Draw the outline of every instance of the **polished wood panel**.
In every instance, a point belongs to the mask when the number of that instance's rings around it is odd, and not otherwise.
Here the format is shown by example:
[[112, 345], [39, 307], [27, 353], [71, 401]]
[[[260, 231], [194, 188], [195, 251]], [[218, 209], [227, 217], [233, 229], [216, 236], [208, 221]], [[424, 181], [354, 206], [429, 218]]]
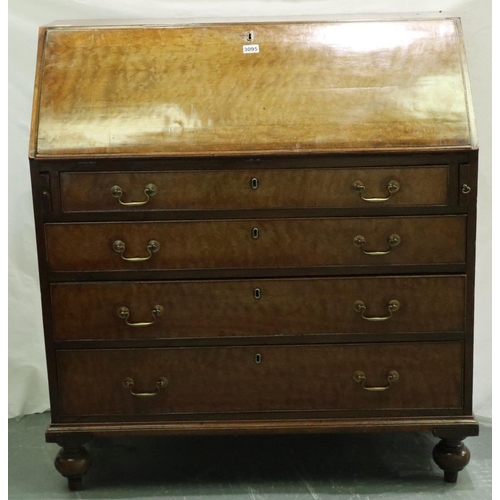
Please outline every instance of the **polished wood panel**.
[[[423, 19], [360, 22], [250, 23], [169, 27], [70, 27], [46, 28], [41, 36], [38, 74], [42, 76], [35, 97], [31, 155], [37, 157], [82, 157], [120, 155], [199, 155], [285, 152], [361, 151], [439, 149], [476, 147], [469, 93], [463, 81], [467, 80], [459, 19]], [[243, 54], [243, 44], [259, 43], [259, 54]], [[250, 30], [254, 39], [250, 42], [246, 39]]]
[[[47, 224], [45, 228], [49, 264], [52, 271], [178, 269], [226, 268], [267, 268], [359, 265], [460, 263], [465, 261], [465, 239], [466, 217], [462, 216], [416, 217], [299, 219], [185, 222], [137, 223]], [[160, 248], [148, 261], [128, 262], [113, 250], [113, 243], [118, 240], [126, 243], [125, 258], [148, 257], [147, 243], [153, 239], [160, 243]], [[391, 234], [398, 234], [402, 241], [386, 255], [366, 255], [352, 242], [358, 234], [366, 237], [366, 251], [385, 251], [389, 249], [388, 239]]]
[[[98, 211], [196, 210], [233, 209], [247, 210], [256, 209], [289, 208], [367, 207], [447, 205], [448, 166], [434, 167], [361, 168], [339, 169], [270, 169], [174, 172], [65, 173], [61, 174], [62, 207], [65, 212]], [[148, 201], [143, 205], [124, 206], [111, 193], [111, 187], [119, 185], [123, 190], [122, 203]], [[391, 198], [381, 202], [364, 201], [352, 185], [357, 181], [361, 181], [365, 187], [363, 198]], [[146, 186], [152, 183], [157, 187], [157, 193], [148, 200], [144, 193]], [[399, 191], [390, 195], [387, 185], [394, 180], [400, 183]]]
[[305, 419], [298, 418], [276, 419], [240, 419], [216, 421], [212, 420], [190, 421], [186, 420], [176, 421], [163, 421], [107, 422], [89, 422], [87, 418], [85, 423], [51, 423], [46, 432], [46, 441], [50, 443], [57, 442], [72, 436], [101, 436], [114, 437], [136, 435], [216, 435], [249, 433], [247, 434], [342, 433], [350, 432], [354, 433], [365, 432], [379, 433], [390, 432], [424, 432], [449, 433], [473, 436], [478, 436], [478, 422], [470, 415], [468, 416], [456, 416], [430, 417], [426, 416], [373, 418], [368, 416], [355, 418], [327, 418]]
[[[458, 408], [462, 407], [463, 345], [458, 343], [411, 343], [378, 345], [374, 344], [329, 346], [271, 346], [126, 350], [65, 350], [57, 352], [57, 358], [62, 414], [69, 416], [128, 414], [126, 415], [189, 413], [287, 411], [351, 409], [355, 410], [417, 408], [425, 409]], [[383, 392], [366, 391], [352, 376], [359, 369], [367, 375], [367, 387], [387, 385], [387, 373], [392, 370], [398, 371], [400, 379]], [[153, 397], [135, 397], [122, 383], [129, 376], [135, 383], [133, 390], [139, 392], [154, 392], [157, 379], [164, 376], [169, 382]], [[262, 358], [258, 364], [255, 360], [257, 353]]]
[[[173, 282], [53, 284], [51, 288], [54, 336], [57, 340], [186, 338], [320, 334], [321, 333], [375, 333], [454, 332], [464, 331], [465, 313], [465, 276], [440, 276], [436, 277], [408, 277], [211, 281], [185, 281]], [[387, 321], [365, 321], [353, 307], [355, 300], [363, 300], [367, 308], [365, 316], [388, 316], [388, 302], [395, 299], [401, 303], [400, 309]], [[153, 324], [143, 327], [129, 326], [116, 314], [119, 308], [125, 306], [130, 310], [129, 322], [153, 322], [151, 312], [157, 304], [163, 306], [164, 314], [154, 320]]]

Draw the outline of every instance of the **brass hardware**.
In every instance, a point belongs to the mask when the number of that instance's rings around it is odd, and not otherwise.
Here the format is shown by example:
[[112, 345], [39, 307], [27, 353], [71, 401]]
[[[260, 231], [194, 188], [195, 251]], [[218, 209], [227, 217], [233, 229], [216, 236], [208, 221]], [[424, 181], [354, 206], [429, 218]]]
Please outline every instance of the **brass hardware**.
[[118, 308], [117, 313], [118, 317], [124, 320], [127, 325], [135, 327], [140, 327], [149, 326], [154, 324], [156, 318], [162, 316], [164, 312], [164, 308], [160, 305], [155, 305], [151, 313], [153, 317], [153, 321], [148, 322], [144, 322], [130, 323], [128, 320], [130, 315], [130, 311], [128, 307], [124, 306]]
[[160, 243], [155, 240], [150, 240], [148, 243], [147, 248], [149, 255], [146, 257], [126, 257], [122, 254], [125, 252], [126, 246], [124, 242], [120, 240], [113, 241], [113, 250], [117, 253], [119, 253], [122, 259], [127, 261], [134, 262], [147, 261], [152, 257], [153, 253], [157, 252], [160, 248]]
[[399, 182], [395, 180], [390, 180], [387, 185], [387, 189], [390, 195], [386, 197], [372, 198], [367, 198], [363, 196], [363, 193], [366, 189], [362, 181], [357, 180], [352, 184], [352, 188], [358, 193], [359, 193], [362, 200], [369, 202], [384, 202], [390, 199], [392, 195], [398, 192], [400, 188]]
[[353, 305], [354, 311], [361, 313], [362, 318], [368, 321], [372, 321], [376, 322], [385, 321], [391, 318], [394, 312], [398, 311], [400, 308], [400, 302], [396, 299], [389, 301], [388, 306], [389, 315], [382, 317], [369, 317], [365, 316], [366, 307], [363, 301], [359, 300], [356, 300]]
[[384, 255], [389, 254], [394, 247], [398, 246], [401, 242], [401, 238], [398, 234], [393, 234], [388, 237], [387, 241], [390, 247], [388, 251], [365, 251], [363, 247], [366, 243], [366, 239], [361, 235], [357, 235], [353, 240], [354, 245], [362, 250], [364, 254], [369, 255]]
[[258, 288], [255, 288], [254, 291], [254, 298], [256, 299], [260, 299], [262, 295], [261, 292], [262, 291]]
[[254, 239], [258, 239], [259, 235], [259, 229], [257, 228], [253, 228], [252, 231], [252, 238]]
[[462, 193], [465, 194], [469, 194], [471, 191], [471, 187], [468, 185], [464, 183], [461, 188]]
[[260, 353], [256, 353], [254, 359], [256, 364], [260, 364], [262, 361], [262, 355]]
[[259, 184], [259, 182], [257, 178], [252, 178], [251, 181], [251, 188], [255, 190], [258, 188]]
[[51, 189], [50, 182], [50, 175], [47, 173], [39, 173], [39, 182], [42, 195], [40, 202], [41, 204], [41, 208], [43, 213], [50, 213], [52, 210]]
[[136, 201], [126, 202], [122, 201], [123, 192], [122, 188], [118, 185], [114, 185], [110, 190], [113, 197], [118, 199], [119, 203], [124, 206], [138, 206], [147, 204], [151, 200], [149, 199], [157, 194], [157, 186], [151, 183], [147, 184], [144, 190], [144, 194], [146, 195], [146, 200], [142, 201]]
[[164, 377], [159, 377], [156, 383], [156, 391], [152, 392], [144, 392], [140, 393], [132, 391], [135, 384], [134, 380], [130, 377], [126, 377], [122, 382], [122, 384], [125, 388], [129, 389], [131, 395], [138, 397], [147, 397], [156, 396], [162, 388], [168, 384], [168, 380]]
[[379, 392], [387, 390], [392, 384], [398, 381], [400, 377], [398, 372], [395, 370], [391, 370], [387, 375], [388, 385], [384, 386], [365, 386], [366, 378], [366, 374], [362, 371], [356, 371], [354, 374], [353, 379], [357, 382], [362, 384], [363, 389], [374, 392]]

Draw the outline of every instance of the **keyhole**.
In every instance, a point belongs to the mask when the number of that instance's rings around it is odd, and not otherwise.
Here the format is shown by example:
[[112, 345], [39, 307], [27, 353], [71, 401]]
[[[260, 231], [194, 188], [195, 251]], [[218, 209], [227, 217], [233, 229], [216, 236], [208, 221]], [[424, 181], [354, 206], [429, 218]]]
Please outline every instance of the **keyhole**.
[[258, 239], [259, 235], [259, 229], [257, 228], [253, 228], [252, 231], [252, 238], [254, 239]]
[[247, 41], [251, 42], [252, 40], [253, 42], [253, 33], [251, 32], [250, 31], [247, 35]]
[[254, 298], [256, 299], [260, 299], [261, 297], [261, 290], [259, 288], [255, 288], [254, 291]]
[[262, 355], [260, 353], [256, 353], [258, 354], [255, 354], [255, 362], [256, 364], [260, 364], [262, 360]]
[[251, 181], [251, 188], [255, 190], [256, 189], [258, 188], [259, 183], [257, 178], [252, 178]]

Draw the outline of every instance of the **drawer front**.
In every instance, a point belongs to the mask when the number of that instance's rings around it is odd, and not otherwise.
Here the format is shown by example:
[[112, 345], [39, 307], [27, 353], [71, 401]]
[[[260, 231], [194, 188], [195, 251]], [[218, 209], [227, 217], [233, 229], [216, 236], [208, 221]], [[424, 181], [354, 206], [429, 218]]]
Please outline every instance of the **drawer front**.
[[[342, 278], [217, 281], [190, 281], [143, 283], [99, 283], [53, 284], [51, 288], [54, 337], [59, 340], [177, 338], [291, 335], [330, 333], [376, 333], [457, 332], [464, 331], [465, 311], [465, 276], [439, 276], [433, 277]], [[390, 305], [395, 299], [398, 303], [398, 310], [392, 310]], [[365, 309], [355, 307], [359, 300], [364, 302]]]
[[63, 210], [67, 212], [137, 210], [172, 210], [247, 209], [356, 207], [440, 205], [447, 205], [448, 166], [425, 167], [357, 168], [334, 169], [326, 168], [204, 171], [174, 172], [61, 173], [61, 194]]
[[[398, 409], [456, 409], [462, 407], [462, 381], [463, 347], [461, 342], [421, 344], [415, 343], [375, 345], [259, 346], [243, 347], [124, 350], [69, 350], [57, 352], [57, 361], [61, 415], [66, 416], [162, 414], [285, 411]], [[366, 390], [384, 387], [388, 389], [376, 391]]]
[[[193, 269], [212, 269], [311, 267], [459, 263], [465, 262], [466, 216], [437, 216], [431, 217], [337, 218], [260, 220], [144, 222], [138, 223], [97, 223], [49, 224], [45, 226], [49, 266], [52, 271]], [[129, 259], [144, 259], [139, 261]]]

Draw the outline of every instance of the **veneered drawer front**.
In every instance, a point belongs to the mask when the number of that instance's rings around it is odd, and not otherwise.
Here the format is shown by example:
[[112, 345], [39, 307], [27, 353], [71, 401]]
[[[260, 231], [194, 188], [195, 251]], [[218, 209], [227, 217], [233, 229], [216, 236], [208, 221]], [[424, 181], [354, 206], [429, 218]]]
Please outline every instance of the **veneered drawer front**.
[[[225, 347], [125, 350], [68, 350], [56, 352], [61, 412], [63, 416], [161, 414], [330, 410], [410, 409], [456, 409], [462, 406], [463, 343], [354, 344], [346, 345]], [[395, 370], [400, 378], [391, 384], [388, 380]], [[364, 372], [365, 380], [353, 379], [357, 371]], [[385, 390], [369, 391], [362, 386], [369, 388], [390, 386]], [[132, 392], [155, 394], [148, 397], [134, 396]]]
[[[49, 264], [52, 271], [195, 269], [279, 268], [360, 265], [383, 265], [461, 263], [465, 261], [466, 216], [424, 217], [342, 218], [191, 221], [124, 223], [87, 223], [49, 224], [45, 226]], [[399, 238], [399, 244], [391, 246], [394, 234]], [[124, 260], [136, 258], [148, 259], [141, 261]], [[364, 252], [377, 252], [368, 255]]]
[[186, 210], [233, 209], [312, 208], [441, 205], [447, 205], [448, 166], [424, 167], [271, 169], [169, 172], [65, 173], [61, 174], [61, 193], [63, 212], [90, 211], [149, 210], [163, 210], [182, 209]]
[[[109, 339], [187, 338], [318, 334], [323, 333], [380, 333], [455, 332], [464, 331], [465, 311], [465, 276], [436, 276], [432, 277], [382, 277], [253, 280], [146, 282], [55, 284], [51, 286], [54, 337], [59, 340]], [[400, 305], [398, 311], [389, 311], [389, 304], [396, 299]], [[364, 301], [366, 310], [355, 310], [356, 301]], [[159, 315], [154, 310], [158, 305], [163, 309]], [[372, 318], [388, 318], [376, 322]]]

